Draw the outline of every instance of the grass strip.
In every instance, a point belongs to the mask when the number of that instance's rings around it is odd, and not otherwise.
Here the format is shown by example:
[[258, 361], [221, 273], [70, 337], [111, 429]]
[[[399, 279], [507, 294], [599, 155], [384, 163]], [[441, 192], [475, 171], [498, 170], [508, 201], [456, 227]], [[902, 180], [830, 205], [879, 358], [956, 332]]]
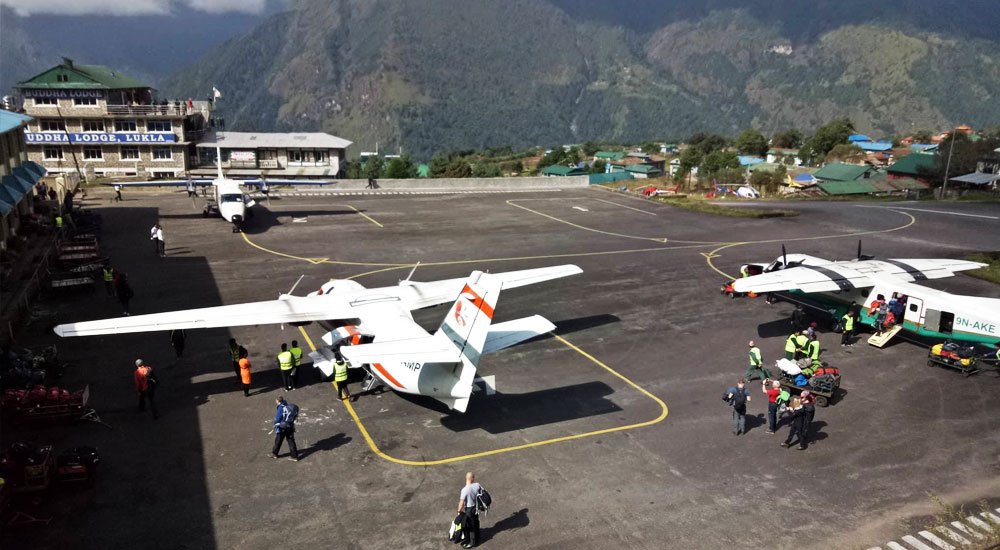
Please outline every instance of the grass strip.
[[968, 255], [966, 259], [970, 261], [979, 262], [989, 264], [985, 267], [974, 270], [964, 272], [974, 277], [990, 281], [996, 283], [1000, 283], [1000, 251], [995, 252], [979, 252]]

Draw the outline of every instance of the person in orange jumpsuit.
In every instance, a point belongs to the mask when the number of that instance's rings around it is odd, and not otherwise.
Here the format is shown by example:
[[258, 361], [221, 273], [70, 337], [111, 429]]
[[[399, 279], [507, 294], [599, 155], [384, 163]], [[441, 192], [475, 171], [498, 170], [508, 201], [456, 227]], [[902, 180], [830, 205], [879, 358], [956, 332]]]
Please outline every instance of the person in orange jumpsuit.
[[250, 385], [251, 381], [251, 365], [249, 361], [245, 350], [241, 350], [240, 358], [238, 362], [239, 364], [241, 378], [245, 397], [249, 396]]

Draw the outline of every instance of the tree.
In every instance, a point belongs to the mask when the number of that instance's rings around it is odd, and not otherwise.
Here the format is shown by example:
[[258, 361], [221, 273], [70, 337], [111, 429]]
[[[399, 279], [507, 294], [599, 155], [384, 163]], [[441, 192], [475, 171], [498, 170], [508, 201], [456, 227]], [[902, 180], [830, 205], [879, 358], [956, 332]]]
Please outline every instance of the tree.
[[758, 157], [762, 157], [766, 155], [769, 147], [767, 140], [761, 132], [755, 129], [745, 129], [736, 140], [734, 145], [739, 152], [746, 155], [753, 155]]
[[606, 169], [606, 163], [602, 160], [598, 160], [593, 163], [590, 168], [590, 173], [594, 174], [598, 174], [605, 173]]
[[724, 148], [728, 145], [728, 141], [725, 137], [714, 134], [710, 134], [705, 132], [699, 132], [689, 138], [688, 143], [690, 147], [697, 148], [703, 156], [712, 152], [720, 150]]
[[772, 192], [776, 194], [781, 185], [785, 183], [787, 179], [787, 169], [783, 166], [778, 166], [772, 174], [773, 186]]
[[771, 194], [770, 190], [774, 185], [774, 179], [773, 174], [761, 170], [751, 174], [749, 182], [751, 186], [764, 194]]
[[682, 181], [686, 178], [693, 168], [701, 164], [703, 156], [700, 150], [694, 147], [689, 147], [681, 153], [679, 160], [679, 167], [676, 176]]
[[503, 173], [508, 174], [515, 174], [519, 173], [523, 171], [523, 166], [521, 160], [510, 160], [512, 161], [507, 161], [500, 164], [500, 168]]
[[850, 135], [854, 133], [854, 126], [850, 119], [846, 118], [841, 118], [833, 121], [817, 129], [814, 135], [806, 142], [810, 147], [813, 158], [824, 158], [837, 144], [847, 143]]
[[808, 140], [799, 148], [798, 157], [804, 164], [809, 165], [813, 163], [813, 152], [812, 145]]
[[588, 157], [592, 157], [599, 149], [598, 145], [592, 141], [588, 140], [582, 146], [582, 151], [584, 155]]
[[912, 134], [915, 143], [929, 144], [932, 140], [934, 133], [926, 129], [922, 129]]
[[801, 147], [803, 140], [803, 135], [798, 129], [792, 128], [776, 135], [772, 137], [771, 144], [772, 147], [793, 149]]
[[642, 143], [641, 142], [640, 147], [643, 153], [650, 154], [654, 154], [659, 152], [659, 148], [654, 141], [646, 141]]
[[[978, 162], [985, 157], [995, 154], [994, 150], [1000, 147], [1000, 132], [982, 136], [978, 141], [971, 141], [965, 134], [957, 133], [954, 138], [950, 136], [939, 144], [938, 150], [935, 155], [933, 168], [918, 171], [920, 176], [926, 178], [934, 185], [940, 185], [944, 180], [946, 168], [949, 178], [962, 175], [976, 171]], [[954, 146], [954, 151], [951, 155], [950, 166], [948, 162], [949, 152]]]
[[566, 151], [560, 146], [555, 147], [539, 161], [538, 168], [541, 169], [550, 166], [564, 164], [568, 163]]
[[381, 178], [384, 170], [384, 162], [382, 158], [378, 156], [371, 156], [366, 159], [364, 166], [364, 175], [367, 177], [376, 179]]
[[736, 154], [731, 152], [715, 151], [704, 156], [699, 166], [699, 176], [704, 178], [717, 177], [722, 170], [729, 168], [735, 169], [740, 167], [739, 161]]
[[394, 179], [400, 179], [413, 178], [417, 177], [417, 170], [408, 153], [404, 153], [402, 156], [392, 159], [388, 164], [385, 171], [385, 178]]
[[833, 147], [826, 157], [826, 162], [833, 162], [842, 161], [861, 156], [865, 153], [860, 147], [854, 144], [842, 143]]
[[450, 155], [439, 151], [434, 153], [429, 162], [428, 170], [429, 174], [429, 177], [434, 178], [444, 177], [444, 175], [447, 170], [450, 160]]
[[471, 177], [484, 178], [499, 177], [501, 173], [499, 166], [494, 163], [477, 163], [472, 169]]
[[451, 178], [464, 178], [472, 176], [472, 171], [467, 161], [460, 157], [454, 157], [448, 164], [442, 177]]

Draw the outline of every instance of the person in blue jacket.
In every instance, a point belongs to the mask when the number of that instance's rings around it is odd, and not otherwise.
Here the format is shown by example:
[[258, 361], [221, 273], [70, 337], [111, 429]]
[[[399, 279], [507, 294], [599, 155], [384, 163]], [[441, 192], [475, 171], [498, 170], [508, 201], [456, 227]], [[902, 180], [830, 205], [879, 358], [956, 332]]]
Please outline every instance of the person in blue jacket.
[[294, 438], [294, 423], [297, 417], [298, 411], [298, 405], [287, 403], [281, 395], [276, 400], [276, 415], [274, 423], [275, 441], [270, 457], [277, 458], [283, 441], [287, 440], [290, 453], [290, 460], [299, 461], [299, 456]]

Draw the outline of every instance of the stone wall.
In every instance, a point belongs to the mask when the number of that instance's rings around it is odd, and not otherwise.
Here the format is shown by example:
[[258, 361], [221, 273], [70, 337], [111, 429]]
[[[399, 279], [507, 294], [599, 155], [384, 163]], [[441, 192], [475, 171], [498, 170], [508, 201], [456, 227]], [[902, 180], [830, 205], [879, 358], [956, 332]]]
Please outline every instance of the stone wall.
[[[381, 190], [426, 190], [533, 190], [575, 188], [584, 188], [589, 186], [589, 176], [569, 176], [567, 177], [508, 177], [486, 178], [426, 178], [404, 179], [380, 179], [376, 182]], [[368, 180], [358, 179], [344, 179], [322, 186], [323, 189], [350, 190], [361, 190], [366, 188]], [[305, 187], [318, 187], [310, 185]]]

